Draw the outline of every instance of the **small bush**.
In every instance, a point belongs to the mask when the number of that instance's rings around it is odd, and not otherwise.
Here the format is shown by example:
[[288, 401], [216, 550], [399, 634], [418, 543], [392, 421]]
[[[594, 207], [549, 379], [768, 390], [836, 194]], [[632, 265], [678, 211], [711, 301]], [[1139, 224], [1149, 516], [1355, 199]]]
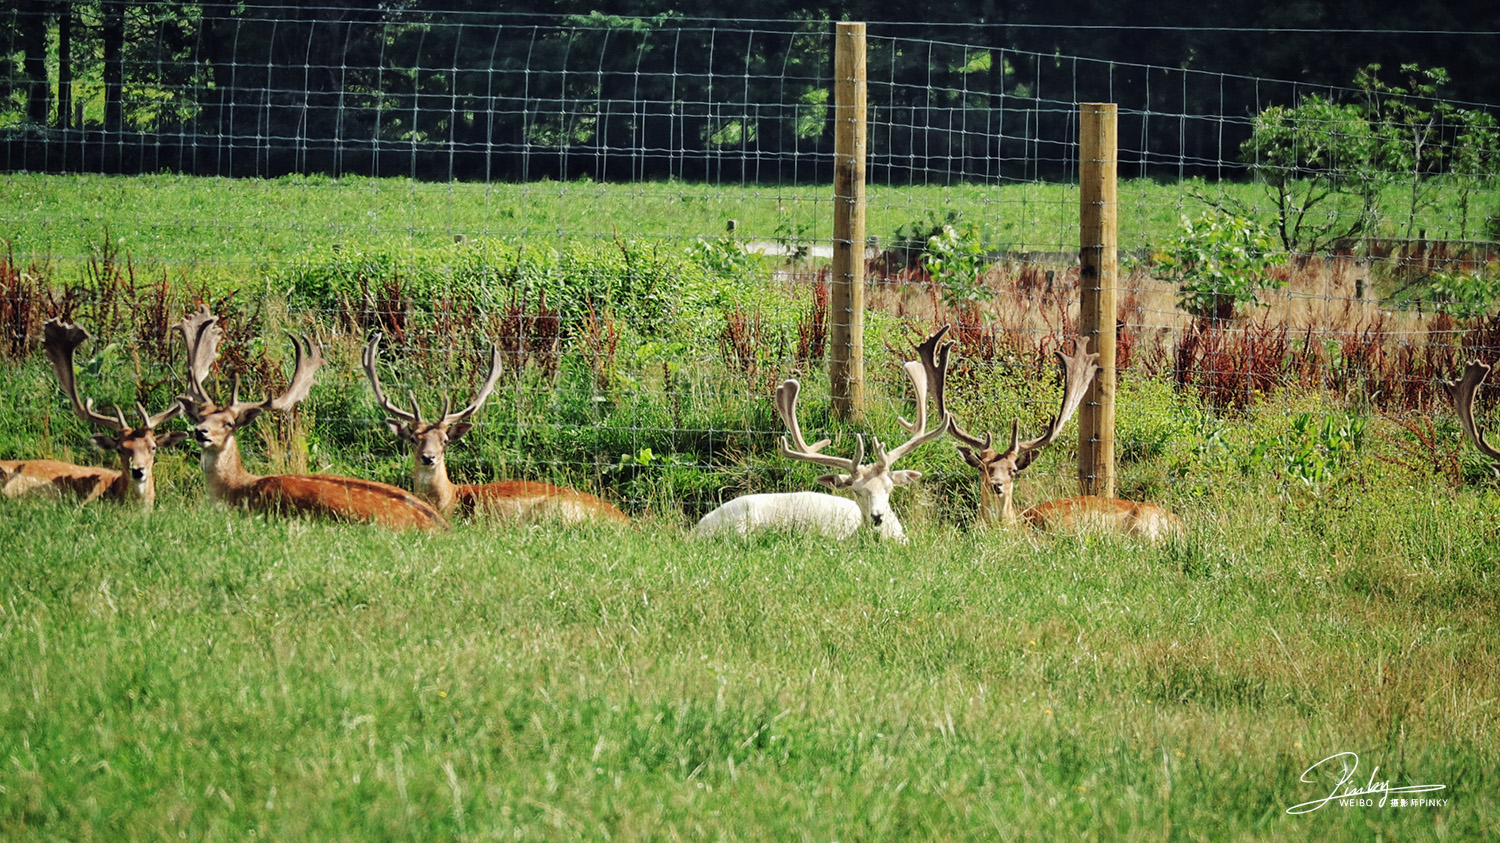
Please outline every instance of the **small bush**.
[[1283, 263], [1285, 255], [1277, 252], [1277, 242], [1273, 235], [1251, 220], [1217, 211], [1195, 220], [1182, 216], [1180, 234], [1163, 252], [1155, 256], [1158, 269], [1179, 286], [1179, 306], [1202, 319], [1225, 320], [1232, 318], [1243, 305], [1258, 304], [1257, 297], [1261, 290], [1283, 286], [1286, 280], [1271, 276], [1270, 269]]

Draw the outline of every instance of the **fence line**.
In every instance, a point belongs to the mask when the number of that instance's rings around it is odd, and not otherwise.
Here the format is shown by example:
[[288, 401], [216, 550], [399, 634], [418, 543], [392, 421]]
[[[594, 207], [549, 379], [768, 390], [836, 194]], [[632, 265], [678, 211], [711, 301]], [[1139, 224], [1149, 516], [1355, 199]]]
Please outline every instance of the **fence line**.
[[[1224, 323], [1184, 307], [1184, 280], [1163, 269], [1183, 216], [1239, 215], [1275, 224], [1274, 161], [1243, 146], [1266, 110], [1325, 98], [1347, 104], [1354, 90], [907, 37], [896, 27], [868, 33], [867, 233], [879, 244], [853, 263], [866, 274], [868, 422], [841, 423], [819, 397], [837, 305], [822, 299], [833, 242], [833, 32], [819, 23], [678, 21], [649, 26], [478, 15], [437, 20], [295, 21], [240, 15], [203, 21], [187, 53], [145, 39], [130, 46], [117, 124], [109, 126], [102, 75], [77, 77], [70, 120], [28, 121], [23, 77], [0, 80], [11, 96], [0, 100], [0, 239], [0, 356], [32, 363], [8, 383], [16, 428], [74, 431], [34, 355], [41, 318], [71, 312], [100, 337], [92, 369], [105, 400], [168, 399], [181, 380], [160, 317], [138, 328], [126, 313], [180, 313], [241, 283], [239, 357], [224, 365], [257, 386], [277, 382], [281, 326], [315, 327], [337, 357], [308, 410], [336, 459], [391, 480], [400, 474], [400, 451], [384, 440], [349, 351], [371, 330], [410, 334], [391, 348], [392, 388], [410, 385], [430, 401], [440, 389], [471, 387], [486, 340], [508, 349], [509, 388], [455, 468], [483, 473], [587, 475], [639, 506], [661, 498], [660, 482], [691, 510], [733, 489], [805, 487], [810, 476], [775, 459], [770, 386], [792, 373], [809, 380], [809, 420], [848, 447], [855, 432], [893, 436], [909, 401], [896, 364], [919, 333], [946, 322], [959, 340], [956, 403], [975, 429], [1045, 421], [1056, 389], [1052, 352], [1079, 331], [1079, 101], [1118, 101], [1119, 355], [1121, 476], [1129, 483], [1168, 472], [1162, 430], [1213, 424], [1306, 390], [1323, 391], [1344, 407], [1385, 411], [1411, 421], [1443, 412], [1438, 383], [1467, 357], [1500, 353], [1489, 227], [1499, 215], [1492, 157], [1465, 171], [1452, 159], [1407, 181], [1390, 172], [1371, 235], [1299, 251], [1258, 274], [1275, 282]], [[927, 456], [938, 484], [967, 485], [946, 448]], [[1444, 103], [1436, 138], [1453, 150], [1464, 103]], [[1295, 146], [1297, 175], [1307, 181], [1339, 175]], [[1401, 205], [1412, 186], [1432, 189], [1405, 220]], [[228, 176], [288, 177], [273, 181], [159, 175], [156, 170]], [[99, 179], [100, 174], [145, 171], [138, 180]]]

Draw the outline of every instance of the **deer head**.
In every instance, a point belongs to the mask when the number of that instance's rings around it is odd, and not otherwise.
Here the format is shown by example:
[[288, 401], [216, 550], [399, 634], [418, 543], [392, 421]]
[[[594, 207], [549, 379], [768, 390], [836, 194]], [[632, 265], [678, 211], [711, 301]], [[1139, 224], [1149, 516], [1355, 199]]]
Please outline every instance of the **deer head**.
[[1491, 370], [1490, 365], [1477, 361], [1469, 361], [1459, 382], [1445, 381], [1444, 385], [1453, 401], [1464, 433], [1475, 445], [1480, 452], [1492, 461], [1491, 468], [1500, 478], [1500, 451], [1486, 441], [1474, 418], [1474, 405], [1478, 392]]
[[173, 446], [187, 437], [185, 432], [176, 431], [157, 436], [156, 429], [181, 411], [181, 407], [176, 404], [153, 416], [138, 402], [135, 408], [140, 420], [139, 426], [127, 422], [124, 411], [115, 405], [113, 417], [94, 411], [92, 399], [81, 400], [76, 385], [74, 356], [76, 348], [91, 337], [85, 329], [55, 317], [45, 323], [43, 349], [51, 364], [62, 389], [69, 399], [75, 414], [83, 421], [113, 430], [115, 435], [101, 434], [90, 437], [94, 444], [103, 450], [120, 455], [123, 470], [129, 479], [129, 489], [138, 497], [148, 502], [154, 499], [154, 461], [157, 448]]
[[[1012, 501], [1015, 477], [1029, 465], [1038, 453], [1056, 440], [1067, 422], [1077, 411], [1098, 368], [1097, 362], [1098, 354], [1087, 352], [1087, 336], [1078, 338], [1073, 356], [1064, 356], [1059, 350], [1056, 354], [1064, 373], [1064, 391], [1060, 408], [1041, 435], [1033, 439], [1022, 441], [1019, 434], [1020, 419], [1013, 420], [1009, 443], [1003, 451], [993, 448], [993, 435], [989, 432], [982, 439], [963, 430], [951, 415], [947, 430], [961, 443], [957, 449], [966, 462], [980, 472], [983, 494], [985, 498], [984, 517], [993, 519], [998, 513], [1008, 524], [1016, 519]], [[997, 497], [1003, 508], [1001, 513], [993, 512]], [[941, 393], [939, 393], [939, 411], [946, 412]]]
[[365, 347], [362, 360], [364, 370], [371, 384], [377, 401], [387, 415], [386, 425], [399, 438], [413, 444], [417, 473], [445, 471], [444, 456], [447, 447], [465, 435], [473, 426], [468, 420], [485, 402], [495, 387], [500, 374], [500, 352], [498, 348], [493, 349], [490, 369], [485, 381], [472, 401], [458, 412], [451, 412], [451, 398], [445, 394], [441, 412], [435, 421], [424, 420], [414, 394], [408, 391], [410, 410], [404, 409], [387, 398], [382, 388], [378, 373], [379, 346], [382, 336], [377, 333]]
[[902, 365], [914, 388], [917, 411], [915, 422], [899, 421], [910, 435], [907, 441], [888, 451], [878, 438], [870, 438], [876, 460], [865, 464], [865, 441], [863, 435], [856, 435], [856, 452], [850, 459], [820, 453], [832, 440], [824, 439], [810, 445], [806, 443], [798, 423], [796, 406], [801, 386], [795, 379], [788, 379], [776, 389], [776, 407], [789, 433], [781, 438], [780, 453], [789, 458], [833, 468], [836, 472], [818, 477], [817, 482], [830, 488], [849, 491], [859, 505], [864, 521], [883, 537], [905, 541], [904, 532], [890, 504], [890, 496], [895, 487], [909, 484], [921, 479], [921, 472], [894, 469], [896, 462], [916, 448], [943, 435], [951, 419], [940, 409], [940, 423], [929, 430], [926, 406], [930, 384], [941, 394], [950, 341], [938, 354], [935, 350], [947, 330], [946, 326], [918, 346], [924, 361], [907, 361]]
[[217, 357], [217, 347], [223, 335], [216, 318], [204, 304], [198, 312], [187, 317], [178, 327], [186, 340], [189, 375], [189, 392], [178, 399], [187, 416], [194, 422], [193, 436], [206, 452], [222, 450], [231, 442], [237, 430], [250, 424], [265, 409], [285, 411], [305, 399], [310, 391], [316, 371], [325, 360], [309, 338], [290, 336], [297, 355], [294, 373], [285, 391], [257, 402], [241, 402], [237, 378], [233, 386], [230, 404], [220, 405], [206, 390], [204, 383]]

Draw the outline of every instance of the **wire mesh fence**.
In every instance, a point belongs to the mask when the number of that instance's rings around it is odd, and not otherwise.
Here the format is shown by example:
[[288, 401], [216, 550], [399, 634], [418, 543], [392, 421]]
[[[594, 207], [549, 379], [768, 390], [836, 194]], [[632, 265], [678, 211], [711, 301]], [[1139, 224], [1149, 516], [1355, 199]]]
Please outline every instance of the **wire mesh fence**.
[[[358, 366], [359, 347], [377, 330], [385, 337], [388, 388], [434, 408], [445, 393], [461, 404], [483, 378], [489, 345], [502, 349], [502, 384], [452, 464], [458, 476], [540, 476], [607, 491], [638, 511], [662, 505], [695, 514], [743, 490], [810, 487], [814, 473], [777, 457], [772, 389], [786, 376], [805, 380], [804, 423], [852, 452], [856, 432], [899, 441], [912, 394], [898, 366], [922, 334], [948, 323], [957, 342], [953, 402], [971, 430], [1043, 424], [1057, 401], [1054, 352], [1071, 344], [1078, 314], [1078, 103], [1119, 103], [1121, 471], [1127, 493], [1170, 495], [1170, 436], [1196, 424], [1199, 450], [1223, 420], [1294, 394], [1393, 414], [1413, 429], [1447, 400], [1438, 384], [1471, 357], [1493, 359], [1500, 337], [1493, 299], [1497, 143], [1489, 106], [1441, 99], [1433, 75], [1365, 76], [1339, 88], [926, 39], [873, 24], [868, 45], [867, 419], [844, 426], [827, 412], [828, 256], [832, 246], [833, 34], [827, 21], [745, 22], [308, 9], [298, 18], [204, 6], [196, 16], [102, 4], [65, 25], [50, 13], [41, 24], [43, 51], [73, 59], [34, 62], [36, 21], [15, 10], [0, 87], [0, 237], [7, 239], [0, 304], [6, 358], [33, 361], [43, 318], [70, 313], [99, 338], [90, 371], [101, 400], [159, 405], [182, 388], [181, 355], [171, 325], [200, 300], [226, 315], [222, 376], [259, 389], [284, 377], [278, 330], [314, 331], [331, 360], [304, 414], [267, 425], [272, 463], [299, 470], [337, 464], [387, 480], [402, 477], [411, 459], [385, 431]], [[10, 427], [23, 432], [72, 424], [41, 366], [10, 381]], [[973, 483], [946, 445], [912, 455], [938, 496]], [[1041, 472], [1064, 490], [1073, 473], [1062, 457]]]

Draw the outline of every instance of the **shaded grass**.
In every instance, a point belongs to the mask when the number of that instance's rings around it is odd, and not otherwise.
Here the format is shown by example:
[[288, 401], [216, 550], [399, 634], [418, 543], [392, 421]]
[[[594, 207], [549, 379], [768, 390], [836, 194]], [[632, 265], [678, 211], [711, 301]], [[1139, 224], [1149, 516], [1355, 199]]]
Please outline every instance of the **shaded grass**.
[[[166, 836], [301, 839], [527, 836], [887, 839], [899, 837], [1153, 839], [1430, 837], [1474, 840], [1495, 832], [1497, 645], [1493, 495], [1395, 491], [1319, 525], [1255, 497], [1187, 515], [1195, 530], [1189, 542], [1152, 550], [1098, 538], [1033, 544], [1003, 532], [972, 533], [932, 524], [907, 547], [773, 535], [719, 544], [690, 544], [674, 526], [573, 531], [467, 525], [432, 538], [231, 513], [171, 493], [150, 518], [116, 508], [14, 502], [0, 508], [0, 682], [0, 835], [13, 839]], [[1328, 808], [1301, 818], [1284, 808], [1322, 795], [1297, 776], [1335, 752], [1355, 752], [1394, 784], [1445, 783], [1445, 808]], [[1448, 538], [1413, 539], [1440, 517]]]

